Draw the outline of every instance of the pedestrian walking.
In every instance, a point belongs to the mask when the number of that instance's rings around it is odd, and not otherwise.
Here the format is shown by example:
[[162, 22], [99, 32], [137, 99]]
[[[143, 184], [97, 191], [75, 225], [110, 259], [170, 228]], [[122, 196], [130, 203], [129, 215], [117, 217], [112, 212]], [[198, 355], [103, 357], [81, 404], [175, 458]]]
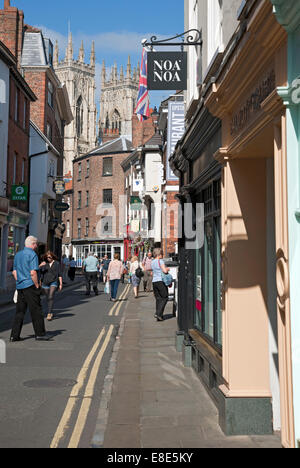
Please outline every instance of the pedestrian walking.
[[139, 292], [139, 287], [141, 280], [143, 276], [143, 271], [138, 261], [138, 257], [137, 256], [133, 256], [131, 260], [130, 271], [131, 278], [131, 282], [133, 286], [134, 294], [135, 298], [138, 298]]
[[105, 255], [103, 261], [102, 266], [103, 264], [103, 282], [106, 283], [107, 279], [107, 274], [109, 267], [110, 261], [107, 255]]
[[83, 262], [83, 270], [86, 282], [86, 295], [89, 296], [91, 291], [91, 283], [93, 288], [95, 295], [98, 295], [98, 288], [97, 284], [98, 276], [99, 262], [92, 252], [90, 252], [88, 256]]
[[143, 284], [145, 293], [146, 292], [151, 292], [152, 284], [152, 262], [153, 258], [152, 253], [150, 250], [143, 262], [144, 271]]
[[68, 273], [69, 279], [73, 282], [75, 278], [76, 270], [76, 262], [74, 258], [75, 257], [71, 257], [69, 264], [69, 269]]
[[115, 254], [114, 256], [114, 260], [110, 262], [107, 274], [107, 279], [110, 283], [110, 288], [111, 296], [110, 301], [111, 299], [114, 303], [116, 301], [117, 293], [119, 285], [123, 272], [124, 269], [123, 264], [120, 260], [120, 258], [119, 254]]
[[128, 282], [130, 285], [131, 281], [131, 275], [132, 277], [131, 270], [131, 264], [132, 256], [128, 257], [128, 258], [126, 262], [126, 265], [128, 277]]
[[47, 299], [47, 320], [52, 322], [53, 318], [53, 313], [54, 297], [58, 288], [61, 291], [63, 287], [63, 281], [60, 264], [58, 261], [58, 259], [52, 251], [48, 251], [43, 259], [45, 259], [40, 265], [40, 270], [42, 274], [42, 288]]
[[46, 333], [40, 295], [41, 291], [38, 274], [39, 268], [38, 256], [35, 252], [38, 246], [38, 241], [34, 236], [29, 236], [25, 241], [25, 248], [16, 254], [14, 261], [13, 271], [13, 275], [16, 281], [16, 287], [18, 294], [16, 309], [16, 313], [11, 333], [10, 342], [16, 342], [21, 341], [21, 332], [25, 315], [28, 307], [30, 312], [36, 340], [43, 341], [48, 341], [51, 336]]
[[165, 265], [163, 259], [162, 261], [163, 255], [162, 249], [156, 248], [153, 253], [154, 259], [152, 262], [153, 279], [152, 281], [153, 285], [153, 289], [156, 300], [156, 312], [154, 316], [158, 321], [164, 321], [163, 316], [166, 305], [168, 301], [168, 288], [164, 283], [162, 279], [162, 273], [168, 274], [169, 270]]
[[125, 261], [123, 261], [122, 264], [123, 267], [121, 279], [121, 283], [124, 284], [125, 282], [125, 276], [128, 274], [127, 265]]
[[67, 279], [69, 267], [69, 261], [68, 257], [64, 254], [62, 257], [62, 263], [61, 265], [62, 269], [63, 283], [65, 284], [67, 283]]
[[99, 283], [103, 283], [103, 259], [101, 258], [99, 258]]

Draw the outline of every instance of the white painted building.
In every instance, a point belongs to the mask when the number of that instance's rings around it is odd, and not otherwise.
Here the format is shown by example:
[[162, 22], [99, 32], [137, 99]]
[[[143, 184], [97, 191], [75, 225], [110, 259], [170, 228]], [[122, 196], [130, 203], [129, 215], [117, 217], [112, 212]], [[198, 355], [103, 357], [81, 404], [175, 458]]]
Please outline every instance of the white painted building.
[[57, 175], [57, 170], [59, 153], [51, 143], [33, 122], [30, 122], [30, 198], [29, 207], [31, 215], [30, 226], [30, 234], [36, 236], [40, 243], [47, 245], [48, 231], [48, 212], [50, 200], [56, 200], [56, 195], [53, 189], [53, 182]]

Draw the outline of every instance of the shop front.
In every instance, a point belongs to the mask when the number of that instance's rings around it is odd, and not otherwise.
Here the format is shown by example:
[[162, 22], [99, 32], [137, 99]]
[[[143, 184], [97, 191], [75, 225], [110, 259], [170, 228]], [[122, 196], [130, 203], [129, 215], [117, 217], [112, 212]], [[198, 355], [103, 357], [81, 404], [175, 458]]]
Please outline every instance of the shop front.
[[83, 260], [91, 253], [101, 260], [106, 254], [111, 261], [115, 254], [119, 254], [121, 261], [124, 257], [124, 245], [118, 241], [111, 241], [108, 243], [104, 241], [94, 241], [90, 243], [76, 243], [74, 240], [72, 244], [73, 248], [73, 255], [77, 263], [77, 267], [82, 267]]
[[277, 91], [277, 87], [285, 87], [287, 83], [287, 34], [277, 21], [270, 2], [261, 0], [253, 3], [251, 10], [246, 3], [240, 14], [240, 27], [233, 39], [214, 84], [210, 86], [205, 98], [205, 105], [211, 113], [222, 121], [222, 146], [215, 154], [215, 158], [222, 166], [221, 203], [222, 308], [222, 384], [217, 386], [220, 425], [226, 434], [266, 434], [282, 429], [282, 442], [285, 447], [294, 447], [293, 399], [291, 353], [291, 327], [288, 265], [289, 261], [286, 138], [286, 110]]
[[8, 223], [9, 203], [9, 199], [2, 197], [0, 197], [0, 290], [6, 288], [7, 259], [8, 237]]
[[218, 394], [215, 388], [222, 383], [222, 347], [221, 274], [221, 166], [214, 158], [214, 153], [221, 147], [221, 123], [219, 119], [212, 116], [203, 105], [202, 105], [183, 138], [177, 146], [174, 154], [171, 159], [171, 167], [180, 178], [180, 193], [178, 197], [181, 205], [182, 221], [182, 235], [179, 239], [179, 264], [178, 319], [178, 330], [176, 340], [176, 348], [183, 353], [183, 362], [188, 366], [192, 366], [205, 385], [212, 398], [218, 403]]
[[25, 245], [25, 241], [27, 233], [27, 228], [29, 223], [30, 215], [29, 213], [23, 212], [15, 208], [10, 207], [8, 216], [7, 221], [7, 245], [6, 266], [6, 287], [10, 288], [9, 287], [14, 284], [14, 281], [12, 275], [14, 260], [16, 253], [23, 249]]
[[282, 1], [278, 0], [272, 0], [276, 17], [278, 21], [286, 30], [288, 34], [287, 46], [288, 50], [288, 85], [278, 89], [278, 94], [282, 97], [286, 110], [287, 139], [286, 137], [288, 208], [289, 250], [289, 281], [291, 320], [292, 360], [294, 411], [295, 439], [295, 446], [300, 447], [300, 358], [300, 319], [299, 315], [300, 299], [299, 283], [300, 279], [300, 266], [299, 262], [300, 248], [300, 178], [299, 174], [300, 138], [300, 101], [299, 97], [300, 81], [300, 61], [299, 57], [300, 37], [300, 6], [297, 0]]

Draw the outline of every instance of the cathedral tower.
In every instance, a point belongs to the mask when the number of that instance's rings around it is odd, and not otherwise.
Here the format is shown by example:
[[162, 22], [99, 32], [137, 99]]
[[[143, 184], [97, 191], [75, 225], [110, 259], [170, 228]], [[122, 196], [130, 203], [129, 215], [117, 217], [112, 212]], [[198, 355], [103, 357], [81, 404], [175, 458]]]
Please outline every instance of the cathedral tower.
[[97, 115], [95, 99], [95, 51], [94, 42], [92, 46], [89, 65], [85, 63], [85, 54], [84, 45], [82, 42], [77, 61], [74, 57], [72, 34], [69, 32], [68, 44], [64, 61], [59, 61], [59, 57], [58, 44], [56, 43], [54, 54], [54, 69], [61, 82], [65, 83], [68, 93], [74, 119], [65, 129], [64, 173], [73, 173], [73, 159], [88, 152], [96, 147], [97, 142], [96, 131], [96, 125]]
[[129, 57], [125, 75], [122, 66], [119, 74], [116, 63], [112, 68], [109, 78], [107, 72], [104, 61], [102, 66], [101, 81], [100, 116], [99, 123], [99, 131], [100, 137], [104, 142], [113, 137], [123, 136], [132, 142], [132, 118], [136, 103], [138, 94], [139, 80], [139, 67], [132, 72], [130, 57]]

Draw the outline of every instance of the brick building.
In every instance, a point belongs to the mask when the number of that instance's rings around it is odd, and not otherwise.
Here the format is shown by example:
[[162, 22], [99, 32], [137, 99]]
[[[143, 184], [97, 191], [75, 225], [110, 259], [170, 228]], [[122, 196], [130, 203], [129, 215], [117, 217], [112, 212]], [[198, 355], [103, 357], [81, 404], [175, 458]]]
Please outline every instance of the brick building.
[[[102, 145], [91, 152], [73, 160], [73, 186], [72, 209], [64, 215], [65, 223], [70, 225], [72, 230], [72, 239], [73, 255], [80, 267], [82, 260], [90, 251], [101, 257], [107, 254], [111, 259], [115, 253], [119, 253], [121, 258], [125, 257], [123, 244], [125, 224], [124, 217], [124, 207], [120, 201], [120, 197], [124, 197], [124, 175], [121, 164], [129, 155], [132, 151], [132, 143], [124, 137], [119, 137]], [[68, 219], [68, 213], [72, 215], [72, 219]]]
[[[63, 177], [64, 128], [73, 118], [65, 85], [60, 82], [53, 69], [53, 46], [50, 40], [44, 37], [41, 31], [25, 24], [23, 12], [11, 6], [9, 0], [4, 0], [4, 9], [0, 11], [0, 38], [11, 51], [16, 59], [16, 67], [22, 74], [22, 81], [15, 72], [11, 84], [11, 118], [14, 122], [14, 127], [10, 130], [13, 143], [21, 146], [15, 149], [9, 148], [8, 170], [19, 183], [29, 174], [29, 165], [25, 160], [25, 144], [27, 145], [27, 157], [28, 159], [29, 136], [29, 119], [36, 126], [41, 138], [46, 144], [44, 150], [38, 151], [34, 150], [30, 157], [30, 166], [37, 156], [44, 156], [43, 167], [44, 186], [49, 185], [50, 178]], [[61, 214], [55, 210], [55, 195], [49, 187], [47, 198], [41, 204], [38, 194], [43, 198], [43, 190], [36, 188], [36, 173], [31, 173], [29, 192], [35, 193], [35, 203], [31, 203], [32, 217], [44, 217], [47, 221], [47, 237], [42, 240], [44, 251], [47, 247], [60, 256], [63, 230], [61, 222]], [[31, 89], [31, 96], [36, 96], [29, 114], [28, 96], [23, 99], [21, 91], [21, 85]], [[24, 130], [27, 135], [27, 141], [22, 148], [20, 135]], [[47, 150], [56, 154], [54, 163]], [[32, 141], [31, 147], [36, 148], [35, 142]], [[38, 226], [39, 222], [35, 222], [33, 226]], [[18, 159], [15, 154], [22, 155]], [[37, 231], [30, 234], [37, 235]], [[33, 139], [37, 136], [33, 134]]]

